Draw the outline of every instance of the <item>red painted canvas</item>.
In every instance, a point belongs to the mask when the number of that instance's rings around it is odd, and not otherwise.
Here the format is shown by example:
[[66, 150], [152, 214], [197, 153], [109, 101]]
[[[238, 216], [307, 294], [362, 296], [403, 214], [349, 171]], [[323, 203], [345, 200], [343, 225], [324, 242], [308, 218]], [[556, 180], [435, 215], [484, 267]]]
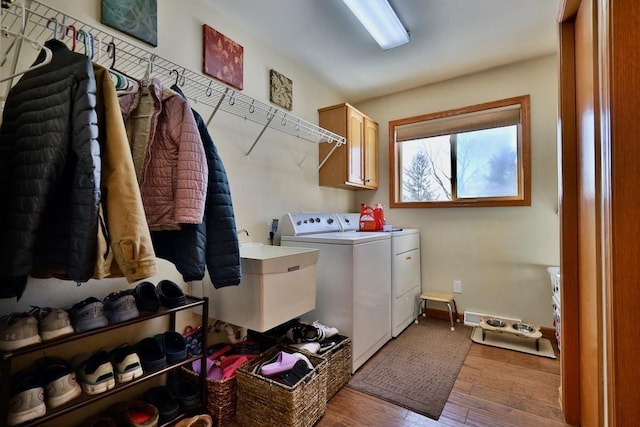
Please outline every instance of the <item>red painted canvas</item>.
[[205, 24], [203, 26], [203, 72], [208, 75], [214, 77], [220, 81], [240, 90], [243, 90], [243, 47], [219, 32]]

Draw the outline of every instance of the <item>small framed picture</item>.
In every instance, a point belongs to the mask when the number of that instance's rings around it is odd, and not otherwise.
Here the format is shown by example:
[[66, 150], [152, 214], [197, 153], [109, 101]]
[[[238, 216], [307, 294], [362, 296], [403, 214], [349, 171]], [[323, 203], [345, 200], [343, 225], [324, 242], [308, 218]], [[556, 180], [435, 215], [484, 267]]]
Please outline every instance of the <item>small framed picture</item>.
[[275, 70], [271, 69], [270, 72], [270, 101], [273, 103], [290, 111], [292, 110], [292, 89], [293, 81]]
[[147, 43], [155, 47], [158, 45], [157, 36], [157, 0], [102, 0], [101, 5], [101, 23], [102, 23]]
[[239, 90], [243, 90], [243, 47], [208, 25], [203, 24], [203, 73], [212, 77]]

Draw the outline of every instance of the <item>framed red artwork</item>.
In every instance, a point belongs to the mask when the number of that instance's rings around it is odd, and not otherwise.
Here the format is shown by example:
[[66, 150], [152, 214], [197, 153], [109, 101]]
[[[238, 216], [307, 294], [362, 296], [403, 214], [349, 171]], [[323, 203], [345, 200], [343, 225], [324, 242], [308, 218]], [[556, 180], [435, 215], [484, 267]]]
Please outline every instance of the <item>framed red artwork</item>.
[[208, 25], [203, 24], [203, 73], [204, 73], [222, 82], [240, 90], [243, 90], [243, 47]]

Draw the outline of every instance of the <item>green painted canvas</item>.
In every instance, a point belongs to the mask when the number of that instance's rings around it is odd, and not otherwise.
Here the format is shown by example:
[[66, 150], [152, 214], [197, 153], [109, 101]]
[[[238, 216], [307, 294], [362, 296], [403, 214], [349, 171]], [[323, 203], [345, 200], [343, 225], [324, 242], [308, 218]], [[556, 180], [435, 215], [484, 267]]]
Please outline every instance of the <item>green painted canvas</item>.
[[153, 46], [157, 46], [157, 0], [102, 0], [101, 7], [101, 21], [102, 23], [147, 43]]

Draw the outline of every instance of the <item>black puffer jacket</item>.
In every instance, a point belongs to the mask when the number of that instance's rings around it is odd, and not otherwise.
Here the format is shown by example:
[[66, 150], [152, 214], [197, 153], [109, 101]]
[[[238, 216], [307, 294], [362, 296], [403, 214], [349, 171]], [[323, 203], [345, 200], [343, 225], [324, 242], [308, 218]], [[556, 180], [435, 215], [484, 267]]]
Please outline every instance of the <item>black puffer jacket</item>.
[[[25, 73], [10, 91], [6, 101], [0, 133], [0, 287], [30, 274], [36, 277], [55, 277], [84, 282], [93, 276], [96, 249], [98, 204], [100, 199], [100, 175], [101, 169], [97, 121], [95, 110], [96, 94], [95, 78], [91, 62], [86, 56], [71, 52], [61, 41], [51, 40], [45, 44], [53, 53], [51, 63]], [[2, 289], [2, 297], [19, 296], [22, 290]], [[44, 55], [43, 51], [35, 63], [42, 62]]]
[[[204, 219], [203, 223], [196, 225], [183, 223], [180, 231], [152, 231], [152, 238], [156, 255], [173, 262], [185, 281], [200, 280], [204, 277], [205, 263], [211, 280], [215, 288], [238, 285], [241, 279], [241, 269], [238, 239], [232, 202], [226, 171], [205, 123], [201, 116], [194, 109], [193, 112], [204, 147], [209, 171], [207, 194]], [[179, 88], [174, 85], [170, 88], [185, 97]]]

